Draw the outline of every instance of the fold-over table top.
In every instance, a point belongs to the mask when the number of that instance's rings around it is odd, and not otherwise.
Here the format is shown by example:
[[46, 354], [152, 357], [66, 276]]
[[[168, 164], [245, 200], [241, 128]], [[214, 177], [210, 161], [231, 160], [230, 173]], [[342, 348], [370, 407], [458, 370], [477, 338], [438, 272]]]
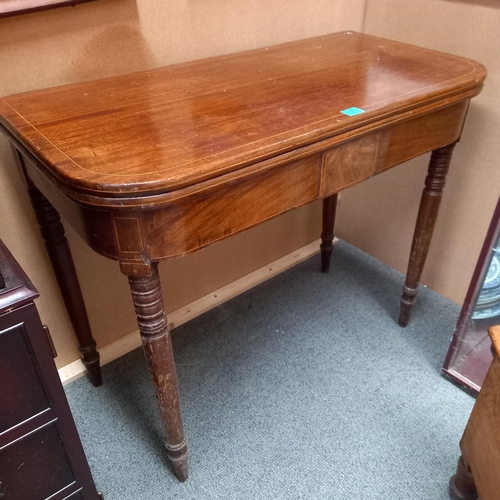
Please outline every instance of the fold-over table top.
[[[361, 34], [346, 32], [241, 53], [174, 65], [143, 72], [15, 95], [0, 100], [0, 123], [37, 157], [45, 168], [67, 187], [99, 196], [131, 197], [166, 192], [195, 184], [364, 125], [480, 87], [487, 73], [482, 65], [467, 59]], [[340, 112], [356, 107], [365, 112], [351, 116]]]

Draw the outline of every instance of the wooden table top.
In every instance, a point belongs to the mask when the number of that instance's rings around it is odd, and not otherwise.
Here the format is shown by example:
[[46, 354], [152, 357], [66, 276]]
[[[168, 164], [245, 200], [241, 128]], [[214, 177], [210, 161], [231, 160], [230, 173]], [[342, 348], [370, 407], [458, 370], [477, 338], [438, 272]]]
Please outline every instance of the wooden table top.
[[[66, 186], [95, 196], [122, 197], [142, 196], [171, 191], [198, 183], [357, 128], [376, 124], [396, 115], [476, 89], [479, 93], [487, 72], [481, 64], [467, 59], [361, 34], [346, 32], [231, 55], [174, 65], [149, 71], [10, 96], [0, 101], [0, 124], [38, 158], [49, 175]], [[361, 108], [363, 113], [350, 117], [340, 112], [352, 107]]]

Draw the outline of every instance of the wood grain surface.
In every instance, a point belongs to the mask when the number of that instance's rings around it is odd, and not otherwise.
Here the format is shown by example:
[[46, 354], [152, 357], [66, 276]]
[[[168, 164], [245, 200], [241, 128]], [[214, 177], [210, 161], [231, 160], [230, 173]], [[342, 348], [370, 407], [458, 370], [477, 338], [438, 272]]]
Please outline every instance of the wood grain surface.
[[[468, 90], [470, 95], [478, 94], [486, 74], [484, 67], [474, 61], [361, 34], [346, 32], [231, 55], [175, 65], [150, 71], [12, 96], [0, 101], [0, 123], [40, 159], [43, 166], [57, 179], [71, 188], [98, 196], [132, 197], [169, 191], [201, 182], [287, 152], [366, 126], [375, 128], [391, 115], [400, 114], [437, 103], [442, 106], [445, 99], [460, 100]], [[354, 106], [364, 109], [365, 113], [350, 117], [340, 111]]]

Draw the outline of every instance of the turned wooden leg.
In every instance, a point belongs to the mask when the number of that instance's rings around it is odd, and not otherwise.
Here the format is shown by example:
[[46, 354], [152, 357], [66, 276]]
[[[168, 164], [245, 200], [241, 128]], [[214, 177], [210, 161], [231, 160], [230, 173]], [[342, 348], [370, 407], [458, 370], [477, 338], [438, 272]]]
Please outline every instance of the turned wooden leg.
[[412, 244], [408, 269], [401, 302], [399, 325], [403, 327], [407, 326], [413, 305], [416, 301], [419, 282], [428, 252], [443, 192], [453, 150], [455, 143], [437, 149], [432, 153], [421, 201]]
[[172, 463], [176, 477], [181, 481], [185, 481], [188, 477], [188, 469], [187, 465], [188, 451], [184, 436], [176, 371], [167, 319], [164, 310], [163, 300], [157, 268], [158, 264], [154, 263], [152, 267], [153, 274], [149, 277], [129, 277], [129, 282], [147, 362], [154, 385], [165, 429], [167, 454]]
[[102, 378], [99, 360], [100, 356], [96, 348], [96, 343], [92, 334], [80, 286], [69, 246], [59, 214], [46, 198], [33, 184], [30, 180], [26, 179], [31, 200], [52, 265], [72, 324], [75, 332], [82, 361], [88, 372], [88, 377], [95, 387], [102, 385]]
[[333, 194], [323, 200], [323, 208], [321, 242], [320, 246], [321, 252], [321, 271], [324, 273], [328, 273], [330, 268], [330, 262], [333, 249], [334, 227], [338, 194]]
[[469, 466], [462, 455], [459, 460], [456, 473], [450, 480], [450, 492], [459, 500], [476, 500], [478, 496], [472, 472]]

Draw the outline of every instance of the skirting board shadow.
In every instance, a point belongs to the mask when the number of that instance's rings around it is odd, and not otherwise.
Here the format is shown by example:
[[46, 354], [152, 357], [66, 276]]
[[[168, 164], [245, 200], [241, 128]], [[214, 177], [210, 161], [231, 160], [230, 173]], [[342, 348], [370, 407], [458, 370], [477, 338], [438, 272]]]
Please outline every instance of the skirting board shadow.
[[[170, 329], [173, 329], [235, 297], [240, 294], [308, 259], [319, 252], [320, 239], [311, 243], [249, 274], [175, 311], [168, 315]], [[139, 330], [137, 330], [99, 349], [102, 366], [137, 348], [141, 345], [141, 340]], [[86, 370], [80, 359], [58, 369], [61, 382], [66, 385], [86, 374]], [[334, 238], [333, 245], [338, 244], [338, 239]]]

